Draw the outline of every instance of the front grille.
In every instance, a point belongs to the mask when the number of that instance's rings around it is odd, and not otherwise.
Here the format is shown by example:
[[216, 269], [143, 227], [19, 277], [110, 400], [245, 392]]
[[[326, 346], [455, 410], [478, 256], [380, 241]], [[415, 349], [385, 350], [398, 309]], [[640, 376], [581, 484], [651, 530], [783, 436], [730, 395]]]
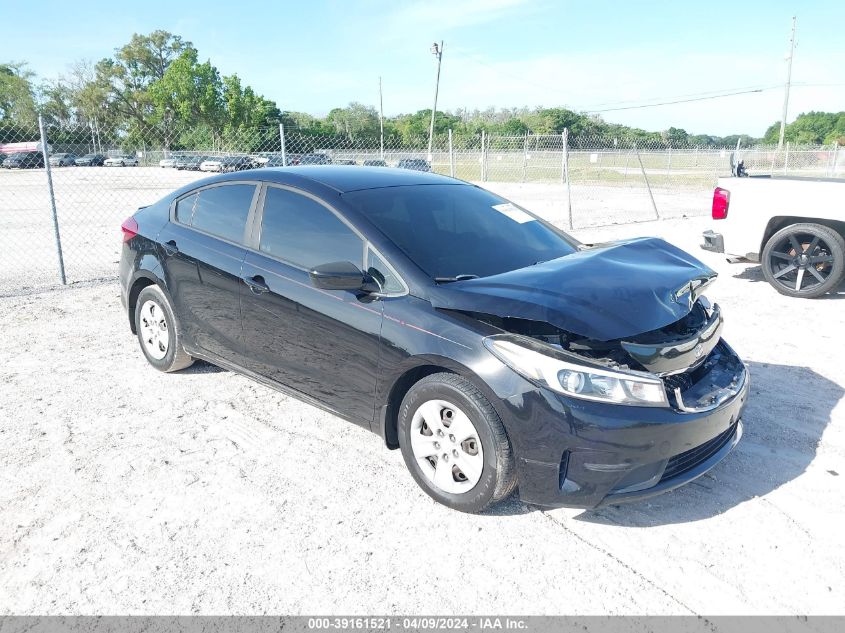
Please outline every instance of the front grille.
[[665, 470], [660, 480], [662, 482], [671, 479], [688, 471], [709, 459], [728, 443], [732, 439], [736, 432], [738, 424], [734, 423], [725, 431], [719, 435], [705, 443], [699, 446], [677, 455], [669, 459]]

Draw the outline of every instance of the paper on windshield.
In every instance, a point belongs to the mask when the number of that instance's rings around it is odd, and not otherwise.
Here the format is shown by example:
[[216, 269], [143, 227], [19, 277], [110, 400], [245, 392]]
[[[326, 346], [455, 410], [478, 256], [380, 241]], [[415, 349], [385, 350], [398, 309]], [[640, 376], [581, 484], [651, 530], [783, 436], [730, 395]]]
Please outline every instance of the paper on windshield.
[[502, 203], [504, 204], [493, 205], [492, 208], [513, 220], [516, 222], [521, 224], [529, 222], [535, 219], [530, 215], [517, 207], [511, 203]]

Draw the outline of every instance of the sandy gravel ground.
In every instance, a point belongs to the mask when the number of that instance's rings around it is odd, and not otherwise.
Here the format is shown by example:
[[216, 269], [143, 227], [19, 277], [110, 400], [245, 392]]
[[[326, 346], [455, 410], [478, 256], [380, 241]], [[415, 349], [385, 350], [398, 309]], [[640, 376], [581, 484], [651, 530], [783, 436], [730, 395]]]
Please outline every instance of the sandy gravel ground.
[[646, 502], [591, 511], [541, 511], [512, 500], [493, 514], [472, 517], [438, 506], [415, 486], [397, 451], [388, 451], [374, 435], [232, 373], [202, 363], [175, 375], [159, 374], [145, 363], [122, 313], [115, 281], [79, 284], [65, 290], [7, 293], [0, 301], [5, 317], [0, 367], [0, 614], [495, 613], [845, 614], [845, 341], [845, 288], [824, 299], [806, 302], [779, 296], [763, 280], [758, 266], [729, 264], [697, 249], [698, 237], [710, 220], [695, 218], [577, 231], [584, 242], [646, 234], [662, 236], [697, 254], [721, 274], [708, 296], [723, 306], [727, 321], [724, 335], [750, 365], [753, 384], [741, 444], [722, 464], [692, 485]]

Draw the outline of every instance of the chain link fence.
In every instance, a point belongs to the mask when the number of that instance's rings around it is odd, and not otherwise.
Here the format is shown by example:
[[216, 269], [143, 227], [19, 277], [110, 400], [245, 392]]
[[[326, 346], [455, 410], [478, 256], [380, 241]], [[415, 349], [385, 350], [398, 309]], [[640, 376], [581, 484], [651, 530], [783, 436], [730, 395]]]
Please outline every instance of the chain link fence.
[[[57, 283], [82, 281], [115, 275], [120, 251], [120, 224], [139, 207], [152, 203], [173, 190], [215, 172], [314, 164], [374, 165], [389, 168], [424, 169], [483, 185], [568, 229], [709, 213], [713, 185], [719, 176], [729, 175], [732, 148], [678, 147], [614, 137], [554, 135], [441, 134], [432, 139], [430, 152], [427, 137], [410, 138], [350, 135], [319, 136], [281, 127], [227, 131], [218, 135], [202, 129], [167, 133], [101, 129], [98, 125], [23, 128], [19, 126], [0, 127], [0, 295]], [[766, 147], [741, 148], [740, 154], [749, 172], [819, 176], [843, 176], [845, 159], [837, 146], [798, 146], [787, 144], [784, 148]]]

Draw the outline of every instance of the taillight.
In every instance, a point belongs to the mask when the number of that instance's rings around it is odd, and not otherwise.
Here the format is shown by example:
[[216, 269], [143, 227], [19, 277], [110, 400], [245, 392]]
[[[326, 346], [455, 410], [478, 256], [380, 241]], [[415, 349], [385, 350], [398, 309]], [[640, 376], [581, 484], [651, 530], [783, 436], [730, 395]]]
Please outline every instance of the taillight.
[[728, 213], [730, 198], [730, 191], [716, 186], [714, 190], [712, 204], [712, 219], [716, 220], [721, 219], [726, 219]]
[[125, 220], [121, 226], [121, 230], [123, 234], [123, 242], [125, 243], [129, 241], [133, 238], [138, 234], [138, 226], [137, 222], [134, 217], [130, 217]]

